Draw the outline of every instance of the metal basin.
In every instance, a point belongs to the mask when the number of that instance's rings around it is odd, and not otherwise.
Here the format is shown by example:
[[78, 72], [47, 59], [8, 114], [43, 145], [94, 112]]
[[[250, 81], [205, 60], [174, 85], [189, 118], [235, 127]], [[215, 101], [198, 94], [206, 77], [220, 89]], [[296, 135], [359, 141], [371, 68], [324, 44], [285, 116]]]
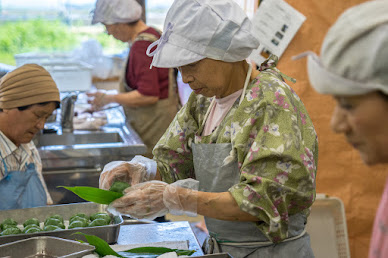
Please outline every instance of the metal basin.
[[127, 161], [132, 159], [136, 155], [140, 155], [146, 152], [146, 146], [138, 135], [126, 121], [124, 116], [124, 112], [121, 108], [110, 109], [105, 111], [109, 122], [104, 126], [97, 130], [75, 130], [69, 133], [63, 132], [57, 122], [46, 124], [47, 128], [56, 130], [46, 130], [39, 134], [34, 138], [34, 142], [39, 152], [42, 162], [42, 173], [48, 189], [55, 204], [73, 203], [83, 201], [78, 196], [62, 188], [56, 188], [60, 185], [65, 186], [87, 186], [98, 187], [99, 183], [99, 176], [104, 166], [110, 162], [120, 160]]
[[37, 135], [34, 141], [37, 147], [42, 161], [43, 173], [48, 189], [55, 204], [73, 203], [83, 201], [78, 196], [62, 188], [57, 188], [58, 185], [73, 186], [87, 186], [98, 187], [99, 181], [99, 176], [104, 166], [111, 161], [122, 160], [126, 161], [131, 159], [136, 155], [140, 155], [146, 151], [146, 147], [139, 137], [130, 127], [124, 126], [120, 127], [106, 127], [96, 131], [87, 131], [75, 130], [71, 133], [57, 132], [59, 133], [41, 134]]
[[117, 143], [123, 143], [124, 141], [120, 134], [117, 132], [94, 132], [96, 133], [79, 134], [69, 133], [65, 133], [61, 135], [53, 134], [43, 134], [38, 137], [36, 143], [37, 147], [50, 146], [54, 146], [61, 145], [70, 146], [82, 144], [86, 144]]

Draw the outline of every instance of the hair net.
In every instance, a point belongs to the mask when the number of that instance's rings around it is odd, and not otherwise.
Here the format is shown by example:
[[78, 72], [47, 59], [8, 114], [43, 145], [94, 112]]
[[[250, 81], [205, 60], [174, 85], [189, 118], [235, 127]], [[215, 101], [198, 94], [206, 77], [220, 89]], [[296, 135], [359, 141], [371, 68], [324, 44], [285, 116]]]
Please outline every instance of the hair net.
[[242, 9], [232, 0], [175, 0], [167, 14], [164, 26], [164, 31], [160, 39], [149, 46], [147, 50], [147, 55], [154, 57], [151, 66], [171, 68], [182, 66], [188, 64], [207, 58], [229, 62], [234, 62], [243, 60], [249, 56], [254, 49], [258, 48], [259, 42], [257, 38], [253, 36], [252, 24]]
[[107, 25], [115, 24], [120, 23], [129, 23], [134, 22], [140, 20], [142, 13], [142, 8], [139, 3], [135, 0], [97, 0], [93, 15], [92, 24], [95, 24], [100, 22]]
[[51, 101], [60, 102], [60, 98], [59, 91], [49, 72], [42, 67], [36, 64], [26, 64], [8, 73], [3, 77], [1, 78], [0, 85], [0, 109], [8, 109]]
[[374, 91], [381, 91], [388, 95], [388, 1], [384, 0], [374, 0], [358, 5], [349, 9], [342, 14], [328, 32], [324, 40], [322, 45], [320, 58], [314, 54], [308, 53], [308, 76], [313, 87], [319, 92], [324, 94], [341, 95], [359, 95]]

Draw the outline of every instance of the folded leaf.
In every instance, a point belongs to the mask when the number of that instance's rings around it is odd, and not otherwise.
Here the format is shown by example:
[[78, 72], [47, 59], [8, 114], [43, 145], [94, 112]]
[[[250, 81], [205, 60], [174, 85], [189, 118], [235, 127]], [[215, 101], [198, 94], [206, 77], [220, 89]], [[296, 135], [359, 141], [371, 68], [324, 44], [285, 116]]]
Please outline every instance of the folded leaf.
[[72, 187], [63, 186], [59, 186], [57, 187], [62, 187], [73, 192], [74, 193], [84, 200], [100, 204], [109, 204], [115, 200], [123, 196], [123, 194], [117, 192], [105, 190], [93, 187], [80, 186]]
[[[100, 238], [96, 236], [92, 235], [85, 234], [81, 232], [77, 232], [74, 234], [84, 235], [89, 244], [94, 246], [95, 247], [95, 251], [98, 255], [102, 257], [108, 255], [113, 255], [119, 257], [124, 257], [117, 253], [111, 248], [107, 242]], [[79, 240], [78, 241], [82, 243], [84, 241]]]

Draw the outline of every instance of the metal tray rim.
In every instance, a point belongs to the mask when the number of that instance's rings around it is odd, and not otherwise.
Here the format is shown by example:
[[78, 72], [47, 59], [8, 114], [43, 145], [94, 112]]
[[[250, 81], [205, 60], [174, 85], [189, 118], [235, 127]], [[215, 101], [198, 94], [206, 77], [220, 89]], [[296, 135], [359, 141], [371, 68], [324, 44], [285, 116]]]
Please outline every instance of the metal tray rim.
[[80, 243], [77, 241], [56, 237], [48, 236], [40, 236], [36, 237], [33, 237], [19, 240], [1, 245], [0, 246], [0, 250], [6, 247], [9, 251], [9, 248], [14, 248], [18, 246], [16, 245], [22, 244], [26, 244], [26, 242], [37, 241], [42, 240], [51, 241], [49, 240], [56, 241], [56, 243], [62, 243], [62, 245], [65, 241], [68, 245], [70, 245], [74, 247], [76, 246], [83, 249], [84, 250], [78, 250], [70, 251], [69, 253], [60, 256], [61, 258], [70, 257], [82, 257], [78, 255], [83, 256], [93, 252], [96, 248], [94, 246]]
[[[68, 239], [68, 235], [74, 235], [75, 232], [80, 232], [88, 234], [93, 234], [93, 232], [98, 231], [105, 230], [107, 235], [108, 234], [117, 229], [116, 236], [114, 237], [114, 241], [117, 241], [119, 229], [120, 225], [124, 223], [122, 216], [114, 216], [113, 224], [102, 226], [89, 227], [81, 228], [67, 229], [56, 231], [45, 231], [26, 234], [17, 234], [2, 236], [0, 236], [0, 245], [6, 243], [28, 238], [40, 236], [50, 236]], [[59, 205], [55, 205], [38, 207], [22, 209], [8, 210], [0, 210], [0, 220], [2, 219], [2, 215], [5, 214], [21, 213], [28, 214], [32, 211], [32, 213], [36, 213], [43, 212], [47, 214], [59, 212], [52, 212], [57, 209], [64, 210], [68, 209], [71, 210], [75, 208], [81, 209], [83, 207], [89, 208], [91, 207], [100, 209], [106, 207], [106, 205], [97, 204], [90, 202], [83, 202], [81, 203], [76, 203]], [[111, 240], [110, 243], [114, 243]], [[108, 239], [103, 239], [106, 241]], [[96, 212], [99, 210], [95, 210]], [[73, 215], [76, 213], [72, 213]]]

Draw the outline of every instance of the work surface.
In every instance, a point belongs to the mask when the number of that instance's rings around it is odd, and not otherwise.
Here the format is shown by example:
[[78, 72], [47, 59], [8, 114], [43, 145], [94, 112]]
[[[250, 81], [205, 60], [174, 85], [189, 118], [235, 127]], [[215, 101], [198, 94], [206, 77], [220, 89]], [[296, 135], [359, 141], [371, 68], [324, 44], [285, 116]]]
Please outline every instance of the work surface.
[[119, 236], [117, 242], [118, 245], [139, 244], [144, 244], [167, 241], [181, 241], [188, 240], [189, 244], [189, 249], [197, 251], [191, 256], [199, 256], [203, 255], [201, 248], [191, 228], [189, 223], [185, 221], [181, 221], [177, 222], [170, 222], [150, 224], [121, 225], [120, 230]]

